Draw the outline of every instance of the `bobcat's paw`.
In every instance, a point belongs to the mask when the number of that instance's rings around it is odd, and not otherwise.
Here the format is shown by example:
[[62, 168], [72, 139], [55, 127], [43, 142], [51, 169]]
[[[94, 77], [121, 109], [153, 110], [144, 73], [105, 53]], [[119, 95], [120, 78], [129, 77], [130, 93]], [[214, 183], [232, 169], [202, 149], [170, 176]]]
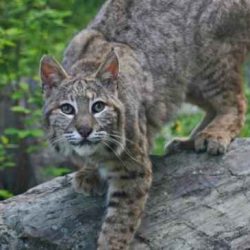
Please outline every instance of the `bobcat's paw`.
[[231, 141], [231, 138], [225, 133], [220, 133], [205, 131], [201, 131], [195, 138], [195, 143], [194, 141], [195, 150], [198, 152], [203, 152], [207, 151], [209, 154], [214, 155], [224, 154], [226, 152]]
[[184, 138], [176, 138], [178, 139], [173, 139], [171, 142], [166, 145], [165, 149], [166, 155], [170, 155], [178, 153], [182, 151], [189, 150], [193, 150], [194, 148], [194, 141], [190, 139]]
[[73, 184], [74, 189], [77, 193], [81, 193], [85, 195], [85, 196], [96, 195], [102, 195], [105, 193], [106, 189], [106, 182], [100, 177], [98, 172], [93, 170], [93, 171], [82, 169], [81, 169], [74, 175], [72, 184]]

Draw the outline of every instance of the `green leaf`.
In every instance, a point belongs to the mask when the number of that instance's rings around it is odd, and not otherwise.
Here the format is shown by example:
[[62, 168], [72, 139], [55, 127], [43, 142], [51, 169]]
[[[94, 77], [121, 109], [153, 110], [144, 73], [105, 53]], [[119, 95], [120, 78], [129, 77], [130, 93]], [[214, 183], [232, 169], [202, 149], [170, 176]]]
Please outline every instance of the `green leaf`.
[[17, 136], [18, 134], [18, 138], [20, 139], [24, 139], [29, 137], [30, 136], [30, 132], [27, 130], [19, 130]]
[[29, 131], [30, 135], [30, 136], [35, 137], [37, 138], [45, 136], [44, 135], [44, 134], [43, 130], [39, 129], [34, 129]]
[[21, 129], [12, 128], [8, 128], [4, 130], [4, 134], [7, 135], [16, 136], [21, 139], [27, 138], [28, 137], [39, 138], [44, 136], [44, 133], [42, 129], [25, 129], [27, 130]]
[[15, 167], [16, 164], [14, 162], [8, 161], [6, 162], [4, 162], [1, 167], [4, 169], [5, 168], [10, 168]]
[[15, 92], [11, 94], [11, 99], [14, 100], [19, 100], [23, 98], [23, 93], [20, 91], [15, 91]]
[[30, 110], [22, 106], [13, 106], [11, 109], [13, 112], [25, 114], [29, 114], [32, 112]]
[[1, 142], [5, 145], [9, 143], [9, 138], [5, 136], [1, 136], [0, 138]]
[[20, 89], [24, 91], [24, 92], [28, 92], [29, 88], [29, 85], [27, 83], [23, 82], [21, 82], [20, 85]]
[[0, 189], [0, 199], [7, 199], [14, 196], [11, 192], [5, 189]]
[[6, 135], [10, 135], [14, 136], [18, 135], [19, 130], [15, 128], [8, 128], [4, 130], [4, 134]]
[[53, 177], [62, 176], [71, 172], [72, 171], [68, 168], [64, 167], [56, 167], [51, 166], [47, 167], [44, 169], [43, 170], [44, 175]]
[[5, 30], [5, 34], [8, 36], [12, 36], [13, 37], [21, 35], [23, 32], [23, 31], [18, 28], [12, 27], [14, 28], [10, 28]]

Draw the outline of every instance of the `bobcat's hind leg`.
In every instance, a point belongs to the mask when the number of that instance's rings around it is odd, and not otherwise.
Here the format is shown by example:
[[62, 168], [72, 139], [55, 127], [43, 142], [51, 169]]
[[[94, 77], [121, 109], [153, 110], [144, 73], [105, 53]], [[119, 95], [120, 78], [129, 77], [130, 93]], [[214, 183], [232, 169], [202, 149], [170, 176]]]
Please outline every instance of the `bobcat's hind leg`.
[[95, 165], [89, 164], [82, 168], [77, 172], [75, 174], [73, 178], [73, 183], [72, 183], [74, 188], [77, 193], [82, 193], [87, 196], [92, 195], [102, 195], [105, 193], [106, 189], [106, 181], [100, 176], [98, 168]]

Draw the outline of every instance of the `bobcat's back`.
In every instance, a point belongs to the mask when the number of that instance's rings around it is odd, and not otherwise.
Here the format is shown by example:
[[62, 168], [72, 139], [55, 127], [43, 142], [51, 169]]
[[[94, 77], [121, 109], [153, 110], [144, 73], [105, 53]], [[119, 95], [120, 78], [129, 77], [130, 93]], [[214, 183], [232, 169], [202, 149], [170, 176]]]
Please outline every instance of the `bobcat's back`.
[[[124, 0], [108, 0], [95, 19], [88, 28], [74, 37], [66, 50], [62, 66], [49, 57], [43, 58], [41, 65], [41, 74], [45, 92], [45, 117], [49, 137], [56, 150], [80, 159], [84, 162], [84, 167], [76, 174], [74, 184], [77, 191], [89, 194], [101, 194], [103, 190], [103, 176], [109, 183], [107, 212], [98, 241], [98, 250], [110, 249], [114, 250], [127, 249], [140, 222], [152, 179], [151, 164], [149, 158], [151, 142], [156, 130], [173, 115], [184, 100], [199, 106], [205, 111], [204, 119], [192, 132], [187, 140], [174, 140], [168, 147], [166, 151], [172, 153], [184, 148], [194, 149], [198, 152], [207, 152], [214, 155], [224, 153], [243, 125], [246, 105], [241, 82], [240, 67], [249, 46], [250, 26], [250, 2], [242, 0]], [[106, 170], [100, 175], [99, 169]]]
[[[181, 0], [177, 1], [171, 0], [144, 0], [140, 1], [132, 0], [108, 0], [89, 27], [100, 31], [108, 41], [127, 44], [135, 51], [144, 69], [152, 74], [154, 87], [152, 94], [154, 98], [156, 109], [151, 114], [157, 113], [157, 109], [162, 103], [167, 103], [165, 110], [167, 110], [166, 120], [171, 116], [185, 99], [190, 102], [198, 105], [205, 109], [210, 109], [210, 102], [204, 100], [218, 97], [226, 89], [233, 89], [234, 93], [241, 91], [239, 69], [250, 45], [250, 1], [230, 0], [226, 1], [222, 0]], [[244, 105], [238, 104], [242, 110]]]

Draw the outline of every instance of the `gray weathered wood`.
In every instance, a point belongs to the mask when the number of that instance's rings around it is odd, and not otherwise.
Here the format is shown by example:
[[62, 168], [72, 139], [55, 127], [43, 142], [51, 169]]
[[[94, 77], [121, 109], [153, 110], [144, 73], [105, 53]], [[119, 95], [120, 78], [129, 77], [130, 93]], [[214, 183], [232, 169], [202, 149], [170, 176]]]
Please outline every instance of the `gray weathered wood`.
[[[196, 154], [192, 152], [185, 152], [166, 158], [153, 157], [154, 169], [154, 181], [142, 224], [133, 244], [133, 249], [169, 249], [173, 250], [182, 249], [186, 250], [193, 249], [205, 250], [214, 249], [249, 249], [250, 245], [250, 139], [238, 139], [232, 143], [229, 151], [226, 155], [214, 157], [203, 154]], [[60, 177], [36, 187], [23, 194], [0, 203], [0, 249], [37, 249], [53, 250], [60, 249], [84, 249], [88, 250], [95, 249], [95, 244], [105, 209], [105, 197], [84, 197], [83, 195], [74, 193], [70, 184], [73, 175], [69, 175], [65, 177]]]

